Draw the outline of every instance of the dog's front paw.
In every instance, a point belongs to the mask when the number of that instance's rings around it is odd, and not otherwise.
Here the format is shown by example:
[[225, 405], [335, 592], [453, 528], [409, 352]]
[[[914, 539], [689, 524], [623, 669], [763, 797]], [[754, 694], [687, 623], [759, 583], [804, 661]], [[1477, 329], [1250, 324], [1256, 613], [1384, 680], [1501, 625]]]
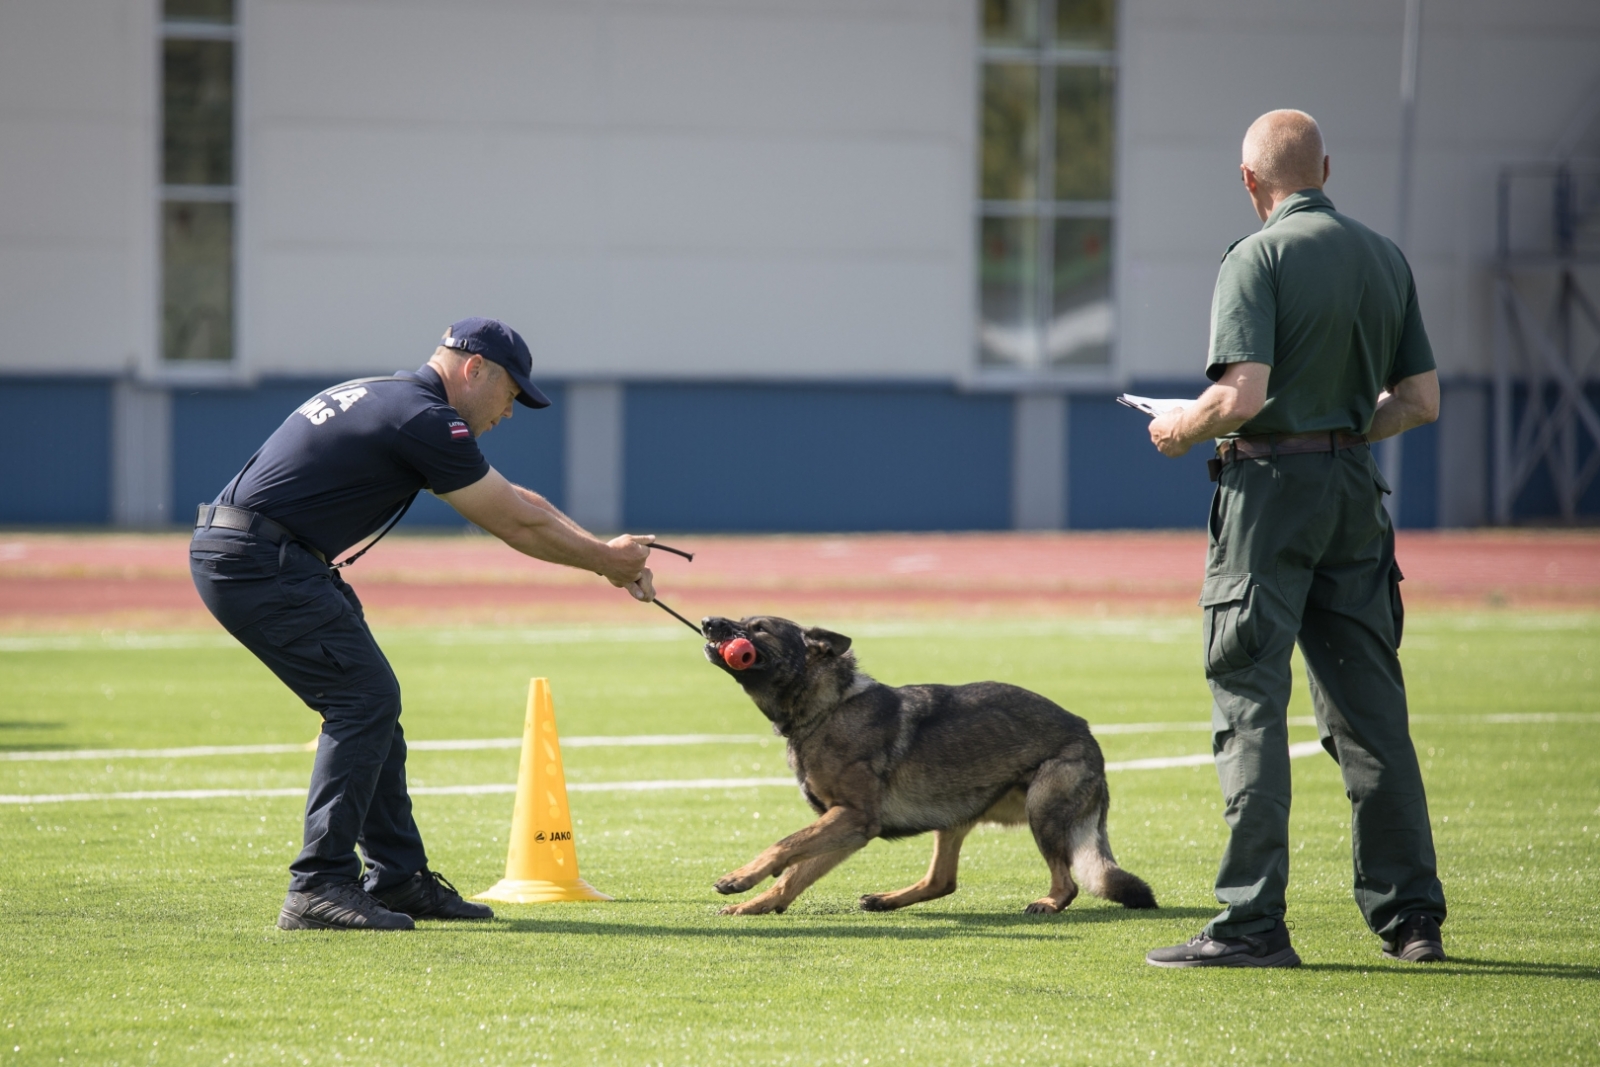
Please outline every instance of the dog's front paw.
[[724, 907], [719, 911], [719, 915], [752, 915], [772, 913], [782, 913], [785, 908], [757, 898], [753, 900]]
[[719, 894], [728, 895], [745, 892], [754, 886], [759, 881], [755, 877], [734, 872], [726, 876], [714, 883], [714, 888]]
[[888, 900], [886, 894], [868, 894], [860, 897], [859, 906], [862, 911], [877, 912], [895, 910], [900, 906]]

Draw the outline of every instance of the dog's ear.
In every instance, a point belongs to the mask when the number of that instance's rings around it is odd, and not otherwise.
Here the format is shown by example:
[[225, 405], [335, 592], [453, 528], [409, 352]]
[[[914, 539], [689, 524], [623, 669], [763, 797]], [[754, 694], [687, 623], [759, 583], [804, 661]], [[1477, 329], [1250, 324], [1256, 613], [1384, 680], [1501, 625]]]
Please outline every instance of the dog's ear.
[[850, 637], [820, 628], [815, 627], [804, 630], [804, 640], [808, 652], [826, 656], [840, 656], [850, 649], [852, 642]]

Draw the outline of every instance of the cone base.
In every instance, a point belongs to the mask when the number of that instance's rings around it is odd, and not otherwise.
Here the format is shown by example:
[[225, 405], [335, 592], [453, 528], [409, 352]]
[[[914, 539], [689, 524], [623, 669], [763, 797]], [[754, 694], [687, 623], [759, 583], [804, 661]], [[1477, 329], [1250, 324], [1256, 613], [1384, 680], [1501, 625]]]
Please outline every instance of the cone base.
[[524, 880], [504, 878], [490, 889], [471, 898], [475, 900], [519, 904], [526, 904], [571, 901], [609, 901], [613, 898], [596, 890], [581, 878], [570, 881], [552, 881], [536, 879]]

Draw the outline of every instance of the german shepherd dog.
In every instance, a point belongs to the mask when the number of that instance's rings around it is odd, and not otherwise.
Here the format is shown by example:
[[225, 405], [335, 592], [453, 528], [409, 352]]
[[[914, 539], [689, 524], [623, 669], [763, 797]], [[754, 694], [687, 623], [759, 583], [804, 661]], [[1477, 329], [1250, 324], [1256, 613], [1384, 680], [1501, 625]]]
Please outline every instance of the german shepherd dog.
[[706, 658], [734, 677], [787, 743], [787, 756], [806, 800], [820, 817], [714, 883], [722, 895], [746, 892], [770, 876], [780, 877], [761, 895], [721, 910], [723, 914], [781, 913], [809, 886], [875, 837], [896, 838], [934, 831], [935, 850], [926, 876], [904, 889], [860, 897], [864, 911], [891, 910], [954, 893], [962, 841], [977, 823], [1028, 824], [1052, 875], [1048, 894], [1026, 906], [1027, 913], [1058, 914], [1078, 895], [1073, 869], [1091, 893], [1129, 908], [1155, 908], [1157, 903], [1147, 883], [1116, 865], [1105, 830], [1109, 797], [1101, 751], [1086, 722], [1038, 694], [1003, 683], [887, 687], [858, 670], [849, 637], [774, 617], [703, 619]]

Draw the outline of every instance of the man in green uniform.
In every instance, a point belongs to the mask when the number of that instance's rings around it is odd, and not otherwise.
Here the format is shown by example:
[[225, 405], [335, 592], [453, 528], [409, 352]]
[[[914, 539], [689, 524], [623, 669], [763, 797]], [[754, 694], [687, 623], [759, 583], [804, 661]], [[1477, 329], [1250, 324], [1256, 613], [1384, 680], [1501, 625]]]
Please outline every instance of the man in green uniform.
[[1408, 265], [1396, 245], [1336, 210], [1321, 190], [1329, 172], [1320, 129], [1303, 111], [1273, 111], [1254, 122], [1244, 140], [1242, 178], [1264, 227], [1227, 250], [1215, 289], [1207, 374], [1215, 383], [1194, 403], [1153, 420], [1151, 440], [1164, 455], [1179, 456], [1203, 440], [1218, 439], [1207, 568], [1202, 595], [1206, 672], [1213, 694], [1213, 745], [1230, 833], [1214, 890], [1224, 909], [1189, 943], [1150, 951], [1147, 961], [1158, 966], [1294, 966], [1300, 964], [1284, 922], [1289, 852], [1290, 771], [1287, 730], [1291, 650], [1299, 640], [1322, 744], [1338, 762], [1351, 803], [1355, 901], [1389, 957], [1416, 962], [1444, 959], [1439, 926], [1446, 916], [1421, 776], [1409, 733], [1405, 687], [1397, 654], [1403, 619], [1392, 525], [1381, 501], [1386, 485], [1367, 444], [1438, 418], [1439, 384]]

